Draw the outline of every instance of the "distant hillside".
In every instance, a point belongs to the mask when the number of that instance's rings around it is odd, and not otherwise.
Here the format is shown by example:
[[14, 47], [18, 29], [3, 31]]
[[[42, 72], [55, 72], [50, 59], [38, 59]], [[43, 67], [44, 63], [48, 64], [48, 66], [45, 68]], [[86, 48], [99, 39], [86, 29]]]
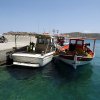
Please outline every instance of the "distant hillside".
[[82, 37], [91, 38], [95, 38], [100, 40], [100, 33], [82, 33], [78, 32], [75, 32], [71, 33], [63, 33], [70, 37]]
[[[85, 33], [77, 32], [73, 32], [71, 33], [62, 33], [62, 34], [67, 36], [70, 37], [82, 37], [91, 38], [95, 38], [99, 40], [100, 40], [100, 33]], [[3, 33], [3, 35], [16, 35], [14, 34], [21, 35], [36, 35], [38, 33], [32, 32], [17, 32], [9, 31], [11, 32]], [[60, 33], [59, 32], [59, 34], [60, 34]]]

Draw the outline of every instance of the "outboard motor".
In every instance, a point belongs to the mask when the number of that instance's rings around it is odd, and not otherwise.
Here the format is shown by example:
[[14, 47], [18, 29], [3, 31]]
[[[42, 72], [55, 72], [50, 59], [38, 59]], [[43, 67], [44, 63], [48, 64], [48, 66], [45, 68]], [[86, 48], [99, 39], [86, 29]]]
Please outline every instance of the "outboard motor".
[[8, 64], [9, 65], [13, 63], [12, 55], [12, 51], [8, 52], [6, 54], [6, 64]]

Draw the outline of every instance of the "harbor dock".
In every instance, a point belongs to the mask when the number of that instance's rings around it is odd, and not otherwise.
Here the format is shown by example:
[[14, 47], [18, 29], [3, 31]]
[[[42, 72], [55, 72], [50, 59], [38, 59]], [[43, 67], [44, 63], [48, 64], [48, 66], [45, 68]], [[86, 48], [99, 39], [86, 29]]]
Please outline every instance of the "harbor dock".
[[[8, 41], [4, 43], [0, 43], [0, 65], [3, 64], [5, 64], [7, 60], [7, 53], [12, 52], [13, 52], [13, 48], [15, 47], [15, 36], [9, 35], [5, 35], [5, 37], [6, 37]], [[16, 42], [16, 47], [19, 48], [29, 45], [30, 41], [30, 37], [28, 36], [18, 36], [18, 38]], [[31, 37], [31, 41], [35, 42], [36, 41], [34, 37]]]

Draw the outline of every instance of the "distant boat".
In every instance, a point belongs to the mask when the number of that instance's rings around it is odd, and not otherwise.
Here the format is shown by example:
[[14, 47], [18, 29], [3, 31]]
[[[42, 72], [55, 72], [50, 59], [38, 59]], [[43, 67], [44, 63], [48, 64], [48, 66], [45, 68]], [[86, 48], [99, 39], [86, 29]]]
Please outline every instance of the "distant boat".
[[56, 37], [55, 46], [57, 50], [62, 50], [63, 48], [67, 48], [65, 47], [69, 45], [69, 39], [63, 36], [58, 36]]
[[63, 46], [69, 44], [69, 39], [63, 36], [57, 36], [56, 38], [58, 39], [56, 40], [58, 45]]
[[66, 63], [72, 66], [76, 69], [78, 67], [76, 66], [88, 64], [94, 57], [95, 55], [94, 51], [95, 47], [95, 43], [96, 39], [92, 39], [94, 40], [93, 49], [92, 51], [89, 47], [90, 45], [90, 43], [85, 43], [85, 40], [87, 39], [81, 38], [70, 38], [69, 41], [69, 45], [66, 45], [61, 48], [57, 51], [55, 52], [59, 52], [57, 58]]
[[36, 44], [32, 43], [31, 42], [29, 46], [27, 46], [27, 49], [23, 50], [20, 52], [16, 52], [12, 54], [13, 61], [13, 65], [27, 66], [32, 67], [39, 67], [44, 66], [52, 60], [54, 52], [55, 52], [54, 43], [54, 38], [52, 36], [48, 35], [38, 35], [36, 36], [37, 40]]

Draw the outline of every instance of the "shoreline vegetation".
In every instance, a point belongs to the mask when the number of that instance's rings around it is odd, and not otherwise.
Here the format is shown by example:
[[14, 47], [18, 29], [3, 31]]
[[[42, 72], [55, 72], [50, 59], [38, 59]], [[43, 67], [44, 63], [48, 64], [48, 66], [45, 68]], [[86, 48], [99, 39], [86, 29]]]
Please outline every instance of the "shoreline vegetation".
[[[62, 35], [63, 37], [63, 35], [70, 38], [71, 37], [82, 37], [85, 38], [83, 37], [88, 38], [97, 38], [95, 39], [100, 40], [100, 33], [86, 33], [76, 32], [73, 32], [69, 33], [59, 33], [59, 35]], [[29, 35], [33, 36], [39, 34], [35, 32], [17, 32], [9, 31], [11, 32], [3, 33], [3, 35], [27, 35], [25, 36]], [[56, 35], [58, 35], [58, 33], [53, 34]]]

